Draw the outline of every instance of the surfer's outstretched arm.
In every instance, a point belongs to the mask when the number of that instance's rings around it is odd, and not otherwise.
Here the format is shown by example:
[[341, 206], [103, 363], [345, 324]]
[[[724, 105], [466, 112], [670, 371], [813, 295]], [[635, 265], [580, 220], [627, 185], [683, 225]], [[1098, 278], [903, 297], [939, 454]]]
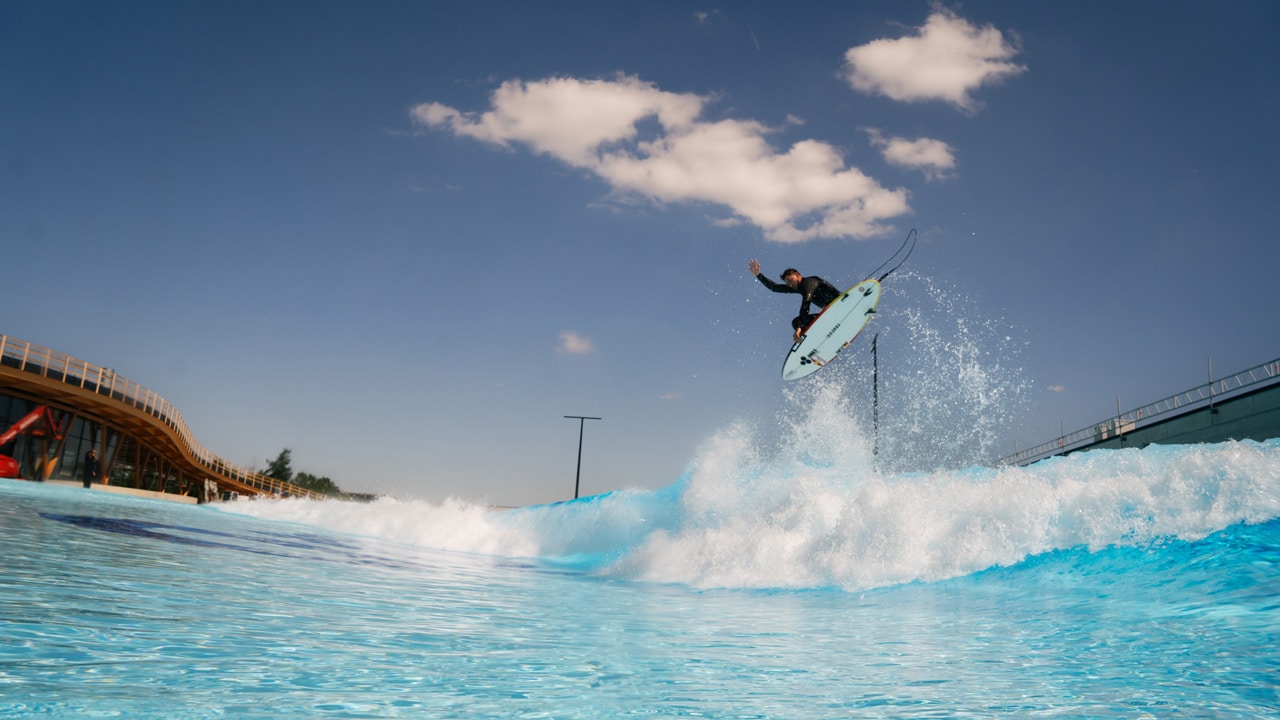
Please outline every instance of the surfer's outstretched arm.
[[748, 263], [748, 270], [752, 274], [763, 284], [769, 289], [775, 292], [786, 293], [793, 293], [800, 292], [788, 285], [775, 282], [763, 275], [760, 264], [757, 259], [751, 258]]

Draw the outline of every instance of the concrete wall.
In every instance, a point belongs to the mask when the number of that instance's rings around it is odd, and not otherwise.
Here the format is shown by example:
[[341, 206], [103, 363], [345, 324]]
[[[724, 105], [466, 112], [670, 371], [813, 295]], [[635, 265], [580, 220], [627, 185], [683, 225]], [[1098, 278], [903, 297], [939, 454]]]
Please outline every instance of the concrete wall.
[[1246, 439], [1263, 440], [1280, 437], [1280, 384], [1214, 404], [1214, 409], [1205, 408], [1128, 431], [1117, 437], [1111, 437], [1076, 450], [1104, 448], [1141, 447], [1150, 444], [1174, 444], [1207, 443]]

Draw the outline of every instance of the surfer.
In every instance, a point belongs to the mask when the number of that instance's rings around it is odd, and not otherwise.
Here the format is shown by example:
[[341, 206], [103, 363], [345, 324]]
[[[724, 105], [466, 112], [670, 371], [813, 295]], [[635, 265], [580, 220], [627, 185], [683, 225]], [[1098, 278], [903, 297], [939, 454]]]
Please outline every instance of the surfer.
[[814, 276], [805, 277], [793, 268], [789, 268], [781, 274], [782, 284], [776, 283], [762, 274], [760, 263], [754, 258], [749, 260], [748, 269], [761, 283], [774, 292], [801, 294], [803, 298], [798, 316], [792, 320], [792, 325], [794, 330], [793, 341], [797, 343], [805, 330], [817, 316], [810, 313], [811, 303], [817, 303], [820, 308], [824, 308], [839, 297], [841, 292], [830, 283], [820, 277]]

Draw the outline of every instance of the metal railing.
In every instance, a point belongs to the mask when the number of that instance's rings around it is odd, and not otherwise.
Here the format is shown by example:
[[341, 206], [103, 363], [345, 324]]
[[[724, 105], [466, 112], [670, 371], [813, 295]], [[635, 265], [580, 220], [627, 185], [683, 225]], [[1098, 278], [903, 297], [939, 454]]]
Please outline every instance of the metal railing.
[[153, 416], [172, 430], [185, 450], [199, 465], [243, 485], [270, 494], [286, 494], [320, 499], [324, 496], [311, 490], [234, 465], [211, 453], [198, 442], [175, 407], [161, 396], [135, 382], [118, 375], [113, 369], [101, 367], [54, 350], [0, 334], [0, 363], [21, 370], [59, 381], [104, 396]]
[[1222, 379], [1214, 379], [1205, 384], [1170, 397], [1118, 415], [1059, 438], [1015, 453], [999, 460], [997, 465], [1023, 465], [1056, 455], [1063, 454], [1100, 441], [1123, 435], [1156, 422], [1166, 417], [1204, 408], [1211, 408], [1217, 402], [1230, 399], [1246, 392], [1264, 388], [1272, 384], [1280, 383], [1280, 358]]

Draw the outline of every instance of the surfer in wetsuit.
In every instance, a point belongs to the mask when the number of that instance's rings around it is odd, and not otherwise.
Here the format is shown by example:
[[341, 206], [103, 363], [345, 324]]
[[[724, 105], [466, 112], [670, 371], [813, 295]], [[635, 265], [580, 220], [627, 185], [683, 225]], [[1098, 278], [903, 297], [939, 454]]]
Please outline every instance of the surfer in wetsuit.
[[803, 298], [799, 314], [792, 322], [794, 332], [793, 341], [798, 342], [802, 333], [812, 323], [816, 316], [810, 313], [811, 303], [817, 303], [820, 311], [840, 296], [841, 292], [827, 281], [817, 276], [804, 277], [795, 268], [788, 268], [781, 275], [784, 285], [772, 281], [762, 274], [760, 263], [754, 258], [748, 262], [748, 269], [761, 283], [774, 292], [801, 294]]

